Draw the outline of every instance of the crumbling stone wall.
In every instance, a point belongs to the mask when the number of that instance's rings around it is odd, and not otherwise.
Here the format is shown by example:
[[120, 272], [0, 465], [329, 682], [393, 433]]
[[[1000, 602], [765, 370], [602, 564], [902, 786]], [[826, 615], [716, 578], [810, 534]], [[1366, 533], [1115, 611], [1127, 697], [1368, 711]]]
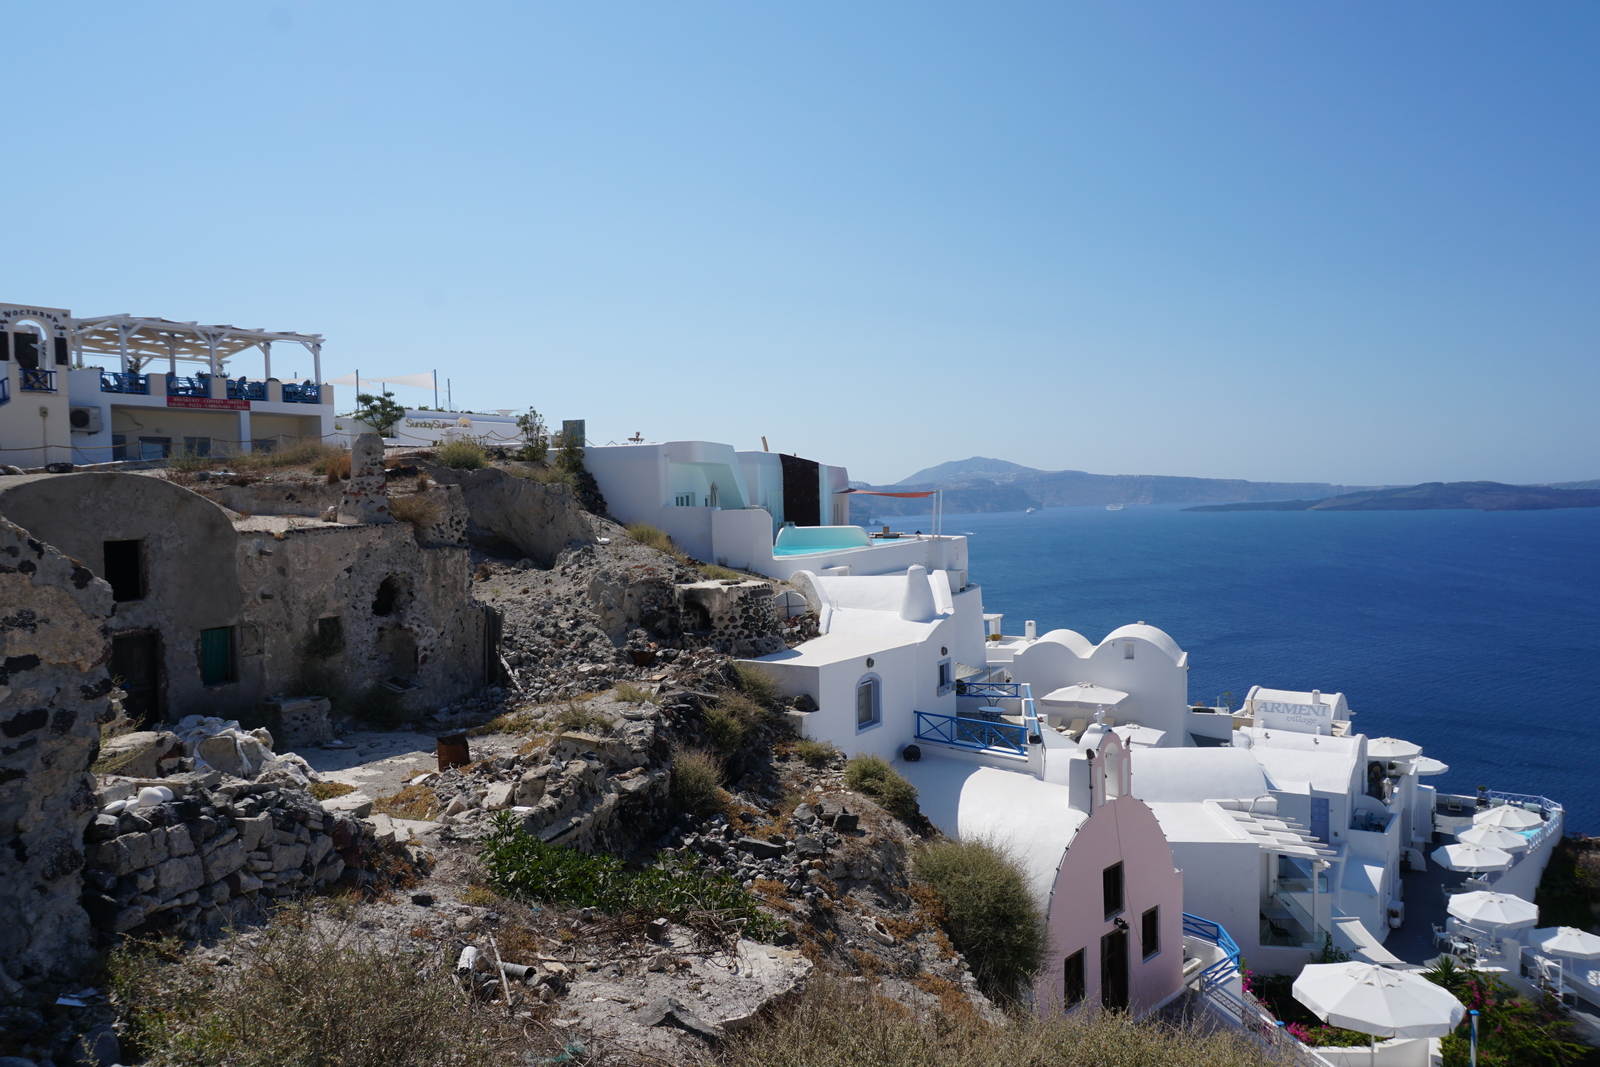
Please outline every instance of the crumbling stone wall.
[[431, 478], [441, 484], [460, 486], [470, 514], [469, 537], [476, 546], [494, 556], [531, 558], [541, 568], [553, 567], [561, 552], [572, 544], [593, 544], [596, 536], [584, 509], [570, 486], [562, 483], [539, 483], [494, 467], [464, 472], [429, 463], [424, 465]]
[[89, 921], [79, 902], [82, 832], [95, 810], [94, 777], [87, 773], [99, 751], [99, 719], [109, 713], [108, 638], [105, 623], [112, 610], [111, 588], [87, 569], [0, 518], [0, 968], [0, 1003], [20, 999], [19, 982], [68, 977], [90, 961]]
[[[263, 517], [239, 522], [239, 579], [253, 593], [244, 608], [241, 660], [260, 681], [259, 693], [266, 697], [293, 687], [309, 668], [321, 664], [353, 692], [393, 676], [412, 680], [423, 687], [406, 697], [414, 708], [438, 707], [483, 685], [483, 612], [469, 597], [470, 553], [460, 543], [423, 547], [410, 523], [347, 526]], [[311, 654], [323, 618], [337, 618], [342, 647], [318, 661]]]
[[675, 589], [678, 609], [684, 628], [708, 641], [717, 651], [740, 657], [760, 656], [787, 649], [773, 599], [774, 592], [771, 583], [755, 580], [734, 582], [713, 580], [677, 585]]
[[236, 782], [208, 787], [222, 778], [221, 774], [171, 776], [146, 789], [164, 787], [173, 797], [155, 803], [137, 804], [139, 783], [124, 780], [119, 791], [133, 795], [110, 801], [87, 828], [84, 906], [95, 928], [106, 933], [150, 933], [170, 929], [192, 938], [212, 933], [275, 898], [290, 897], [331, 884], [362, 861], [360, 824], [351, 818], [328, 813], [304, 790], [271, 782]]

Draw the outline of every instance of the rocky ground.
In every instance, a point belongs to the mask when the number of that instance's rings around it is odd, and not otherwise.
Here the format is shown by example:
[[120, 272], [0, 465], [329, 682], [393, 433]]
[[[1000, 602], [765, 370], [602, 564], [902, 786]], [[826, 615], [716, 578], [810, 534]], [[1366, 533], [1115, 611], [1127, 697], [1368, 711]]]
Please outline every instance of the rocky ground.
[[[677, 586], [705, 579], [694, 566], [628, 539], [621, 527], [596, 518], [603, 543], [568, 548], [549, 570], [476, 552], [475, 595], [502, 611], [505, 684], [432, 712], [405, 730], [375, 732], [344, 721], [336, 745], [300, 752], [302, 770], [326, 798], [318, 803], [289, 781], [223, 792], [243, 807], [205, 823], [203, 849], [232, 840], [228, 821], [255, 818], [251, 797], [281, 798], [300, 815], [319, 807], [332, 827], [359, 824], [362, 860], [339, 839], [350, 868], [329, 879], [330, 852], [304, 877], [329, 888], [296, 896], [327, 922], [353, 923], [364, 937], [428, 948], [441, 961], [477, 955], [461, 983], [530, 1033], [530, 1048], [564, 1047], [589, 1063], [682, 1063], [714, 1059], [720, 1039], [748, 1024], [760, 1009], [795, 995], [818, 967], [873, 984], [901, 1002], [958, 1014], [992, 1012], [907, 869], [920, 833], [846, 787], [839, 757], [814, 767], [798, 758], [781, 708], [772, 709], [726, 761], [726, 813], [699, 818], [676, 810], [669, 792], [674, 746], [709, 746], [702, 713], [737, 680], [712, 634], [685, 626]], [[507, 900], [492, 891], [475, 857], [496, 819], [508, 817], [542, 840], [621, 856], [633, 864], [689, 863], [745, 886], [784, 927], [774, 943], [757, 943], [730, 931]], [[66, 1003], [11, 1021], [0, 1051], [30, 1057], [0, 1066], [117, 1062], [112, 1010], [101, 987], [84, 989], [81, 1007]], [[207, 902], [175, 898], [188, 924], [177, 928], [198, 964], [250, 955], [249, 926], [266, 921], [273, 908], [243, 879], [237, 891], [253, 905], [229, 913], [242, 936], [218, 935]], [[124, 894], [115, 876], [121, 816], [97, 822], [107, 872], [96, 885], [108, 915]], [[771, 639], [793, 644], [815, 633], [815, 619], [773, 620]], [[439, 739], [466, 734], [467, 765], [441, 767]], [[287, 864], [310, 816], [274, 832]], [[272, 857], [246, 851], [246, 865], [293, 885]], [[68, 1051], [69, 1039], [89, 1032], [99, 1046], [92, 1054]], [[495, 955], [512, 969], [502, 981]]]

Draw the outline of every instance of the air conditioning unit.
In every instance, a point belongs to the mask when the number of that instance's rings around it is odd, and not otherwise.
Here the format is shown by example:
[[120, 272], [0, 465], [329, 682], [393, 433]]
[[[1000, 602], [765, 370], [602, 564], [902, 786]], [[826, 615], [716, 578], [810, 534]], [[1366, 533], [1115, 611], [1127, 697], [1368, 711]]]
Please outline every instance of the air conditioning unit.
[[72, 432], [94, 434], [100, 433], [102, 429], [102, 409], [96, 406], [72, 406], [69, 410], [69, 424]]

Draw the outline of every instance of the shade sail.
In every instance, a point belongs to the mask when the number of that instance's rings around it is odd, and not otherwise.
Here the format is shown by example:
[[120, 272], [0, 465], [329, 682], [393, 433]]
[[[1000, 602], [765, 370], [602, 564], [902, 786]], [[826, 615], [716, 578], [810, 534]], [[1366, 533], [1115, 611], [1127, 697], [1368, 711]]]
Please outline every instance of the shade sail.
[[1476, 891], [1451, 896], [1447, 909], [1449, 914], [1469, 924], [1509, 928], [1532, 927], [1537, 921], [1539, 912], [1535, 905], [1519, 897], [1491, 891]]
[[1292, 985], [1293, 997], [1331, 1025], [1380, 1037], [1421, 1038], [1439, 1037], [1449, 1034], [1465, 1015], [1466, 1008], [1447, 990], [1411, 972], [1402, 972], [1363, 962], [1307, 965]]
[[1457, 841], [1489, 848], [1495, 848], [1514, 853], [1525, 850], [1530, 846], [1527, 837], [1520, 832], [1491, 824], [1476, 824], [1457, 833]]
[[1470, 872], [1483, 872], [1505, 870], [1513, 863], [1513, 856], [1504, 850], [1469, 844], [1459, 843], [1436, 848], [1432, 854], [1434, 861], [1449, 869]]
[[1549, 954], [1584, 960], [1600, 959], [1600, 937], [1582, 930], [1570, 927], [1536, 929], [1531, 933], [1530, 942]]
[[1099, 706], [1116, 707], [1129, 698], [1128, 693], [1088, 683], [1080, 683], [1054, 690], [1038, 699], [1043, 703], [1061, 705], [1074, 705], [1092, 708]]
[[899, 492], [881, 491], [852, 488], [836, 491], [834, 495], [848, 495], [853, 494], [905, 498], [922, 498], [934, 496], [938, 491]]
[[1381, 737], [1368, 740], [1367, 753], [1369, 757], [1387, 759], [1403, 759], [1422, 755], [1422, 747], [1411, 742], [1391, 737]]
[[1474, 817], [1474, 824], [1482, 826], [1497, 826], [1513, 830], [1534, 828], [1542, 825], [1543, 820], [1539, 815], [1524, 808], [1510, 805], [1505, 805], [1477, 813]]

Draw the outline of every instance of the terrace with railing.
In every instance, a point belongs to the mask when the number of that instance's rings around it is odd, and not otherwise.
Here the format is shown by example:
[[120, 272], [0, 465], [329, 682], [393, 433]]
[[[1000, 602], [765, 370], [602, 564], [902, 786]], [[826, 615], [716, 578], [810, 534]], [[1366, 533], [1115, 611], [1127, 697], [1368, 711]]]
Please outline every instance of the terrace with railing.
[[1476, 796], [1453, 794], [1437, 794], [1435, 801], [1435, 828], [1442, 832], [1453, 833], [1470, 825], [1478, 812], [1502, 806], [1514, 806], [1523, 808], [1540, 816], [1544, 823], [1527, 834], [1528, 846], [1527, 851], [1516, 854], [1520, 857], [1536, 850], [1549, 837], [1560, 832], [1563, 825], [1563, 805], [1543, 796], [1488, 790]]
[[282, 387], [283, 402], [295, 402], [313, 404], [321, 403], [320, 386], [308, 382], [303, 384], [285, 383]]
[[250, 381], [242, 377], [235, 380], [231, 379], [226, 382], [228, 398], [265, 401], [267, 397], [267, 383], [263, 381]]
[[21, 368], [21, 390], [25, 392], [57, 392], [56, 372], [39, 368]]
[[148, 376], [135, 372], [114, 372], [101, 370], [100, 379], [100, 391], [105, 392], [132, 395], [148, 395], [149, 391]]
[[[1026, 757], [1029, 738], [1037, 735], [1040, 729], [1028, 683], [1007, 683], [958, 681], [955, 686], [958, 702], [958, 714], [954, 716], [921, 712], [915, 712], [915, 735], [917, 740], [973, 750], [986, 751]], [[979, 701], [988, 703], [964, 713], [959, 710], [960, 701]], [[1008, 714], [1005, 705], [1012, 705], [1016, 712]]]
[[174, 396], [209, 397], [209, 375], [199, 374], [192, 377], [180, 376], [169, 376], [166, 381], [167, 395]]

